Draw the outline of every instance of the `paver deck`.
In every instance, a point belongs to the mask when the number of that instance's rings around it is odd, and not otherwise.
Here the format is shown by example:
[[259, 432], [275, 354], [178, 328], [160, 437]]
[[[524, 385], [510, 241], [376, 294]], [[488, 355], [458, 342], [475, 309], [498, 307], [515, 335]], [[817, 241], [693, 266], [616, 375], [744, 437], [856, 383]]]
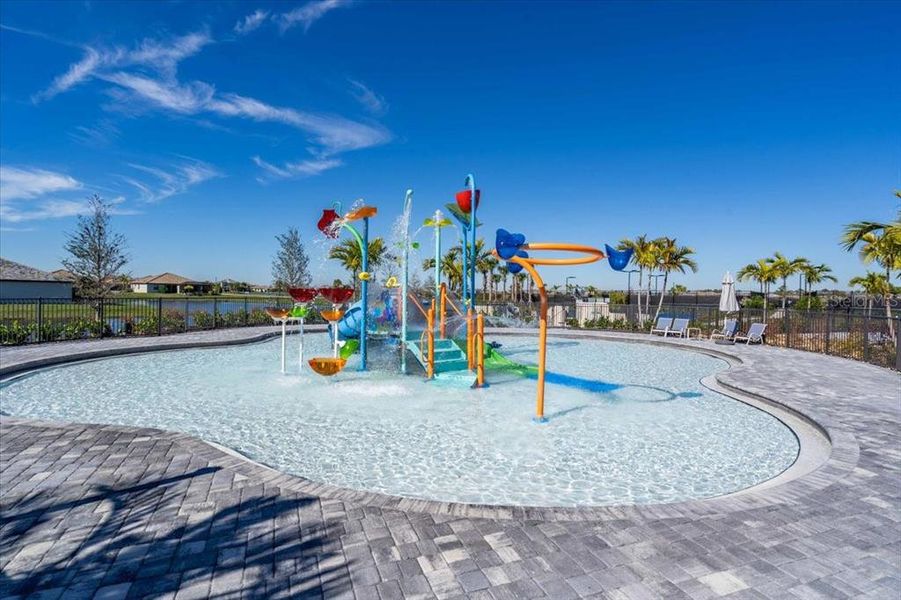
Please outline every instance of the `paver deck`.
[[[832, 453], [826, 464], [799, 479], [748, 494], [659, 506], [574, 510], [507, 510], [397, 502], [383, 496], [347, 493], [276, 472], [184, 434], [118, 426], [40, 423], [6, 416], [0, 418], [0, 596], [45, 598], [247, 598], [254, 597], [367, 598], [781, 598], [900, 598], [901, 586], [901, 375], [862, 363], [777, 348], [736, 346], [724, 349], [742, 362], [716, 376], [720, 383], [780, 402], [820, 423], [832, 440]], [[271, 327], [142, 339], [65, 343], [1, 350], [0, 373], [97, 352], [186, 344], [235, 343], [272, 334]], [[712, 352], [723, 348], [706, 343], [666, 341]], [[640, 336], [604, 335], [632, 341]]]

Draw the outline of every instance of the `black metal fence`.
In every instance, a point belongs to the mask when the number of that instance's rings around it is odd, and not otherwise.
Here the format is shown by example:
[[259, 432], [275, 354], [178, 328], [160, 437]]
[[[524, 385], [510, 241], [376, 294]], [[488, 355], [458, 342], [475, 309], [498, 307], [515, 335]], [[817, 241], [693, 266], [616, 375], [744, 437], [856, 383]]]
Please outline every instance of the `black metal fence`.
[[[289, 297], [201, 298], [119, 298], [114, 296], [106, 299], [81, 299], [72, 301], [39, 299], [4, 300], [0, 305], [0, 344], [7, 345], [120, 336], [154, 336], [182, 332], [220, 328], [265, 325], [272, 322], [264, 309], [268, 307], [289, 308], [293, 303]], [[834, 355], [901, 370], [901, 356], [897, 349], [901, 340], [901, 319], [896, 316], [890, 320], [878, 311], [815, 311], [770, 309], [764, 319], [764, 310], [743, 308], [738, 314], [739, 328], [745, 332], [753, 322], [767, 322], [766, 344]], [[640, 314], [637, 304], [582, 303], [570, 298], [552, 300], [549, 311], [550, 325], [592, 329], [630, 331], [649, 331], [651, 323], [646, 311]], [[672, 304], [663, 306], [662, 316], [688, 318], [692, 327], [705, 337], [722, 328], [726, 315], [711, 305]], [[538, 302], [479, 304], [479, 309], [491, 315], [493, 325], [525, 325], [536, 322]], [[314, 310], [308, 319], [309, 323], [324, 322]]]
[[[119, 298], [114, 296], [103, 299], [56, 300], [44, 299], [16, 299], [0, 301], [0, 344], [9, 345], [79, 339], [121, 336], [154, 336], [182, 332], [229, 327], [264, 325], [273, 323], [264, 309], [268, 307], [289, 308], [294, 302], [288, 297], [204, 298]], [[310, 317], [310, 322], [322, 322], [315, 311]]]
[[[857, 311], [769, 309], [765, 318], [763, 309], [742, 309], [737, 313], [726, 314], [718, 310], [718, 306], [674, 304], [662, 306], [661, 317], [688, 318], [694, 335], [709, 337], [712, 332], [722, 330], [726, 318], [738, 318], [740, 331], [747, 331], [752, 323], [766, 323], [765, 344], [833, 355], [867, 362], [885, 367], [901, 370], [901, 354], [897, 351], [901, 341], [901, 318], [894, 316], [890, 319], [873, 309], [872, 313]], [[637, 305], [566, 301], [549, 302], [549, 325], [574, 328], [642, 332], [650, 331], [656, 306], [651, 306], [650, 317], [645, 310], [640, 312]], [[481, 309], [492, 316], [494, 325], [509, 326], [534, 324], [538, 308], [538, 303], [499, 303], [479, 305]]]

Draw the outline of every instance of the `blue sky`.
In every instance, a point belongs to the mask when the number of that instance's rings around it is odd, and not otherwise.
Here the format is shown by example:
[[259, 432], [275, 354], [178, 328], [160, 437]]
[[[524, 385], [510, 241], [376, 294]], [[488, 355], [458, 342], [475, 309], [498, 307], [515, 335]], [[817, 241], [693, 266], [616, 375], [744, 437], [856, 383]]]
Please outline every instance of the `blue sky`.
[[[669, 235], [696, 249], [700, 273], [676, 278], [690, 287], [715, 287], [723, 273], [777, 250], [832, 265], [842, 282], [863, 270], [856, 257], [837, 248], [842, 224], [857, 219], [891, 219], [898, 207], [890, 192], [901, 185], [901, 68], [896, 39], [901, 3], [514, 3], [302, 2], [4, 2], [0, 20], [0, 150], [3, 168], [0, 216], [0, 254], [48, 270], [59, 267], [66, 230], [70, 232], [88, 194], [96, 192], [116, 204], [115, 227], [128, 236], [134, 276], [171, 270], [195, 278], [232, 278], [268, 283], [275, 235], [293, 224], [310, 243], [316, 278], [329, 281], [339, 270], [325, 263], [315, 224], [323, 207], [362, 198], [380, 208], [372, 233], [385, 235], [401, 209], [405, 188], [415, 188], [415, 223], [451, 199], [471, 171], [484, 192], [480, 216], [492, 241], [495, 227], [524, 232], [529, 240], [602, 244], [638, 234]], [[597, 265], [544, 271], [551, 284], [573, 274], [579, 283], [622, 289], [626, 276]]]

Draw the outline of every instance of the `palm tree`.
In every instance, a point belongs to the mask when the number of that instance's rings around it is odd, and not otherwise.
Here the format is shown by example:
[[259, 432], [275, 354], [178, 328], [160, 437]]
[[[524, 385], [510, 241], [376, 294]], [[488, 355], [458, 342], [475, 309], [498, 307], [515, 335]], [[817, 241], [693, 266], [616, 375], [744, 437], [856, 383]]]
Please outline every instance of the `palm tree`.
[[688, 291], [687, 287], [681, 284], [676, 284], [671, 288], [671, 292], [673, 296], [673, 302], [675, 305], [675, 300], [677, 296], [685, 293]]
[[772, 266], [774, 270], [776, 278], [782, 279], [783, 284], [782, 289], [782, 310], [785, 311], [787, 302], [787, 281], [789, 277], [802, 270], [803, 266], [810, 263], [806, 258], [800, 257], [790, 260], [779, 252], [775, 252], [773, 257], [766, 259]]
[[807, 310], [810, 311], [810, 297], [813, 286], [828, 280], [834, 282], [838, 281], [836, 277], [831, 275], [832, 269], [825, 264], [813, 265], [815, 264], [807, 263], [801, 267], [801, 273], [804, 278], [804, 287], [805, 293], [808, 298], [807, 303]]
[[690, 257], [694, 252], [693, 248], [686, 246], [679, 246], [674, 238], [667, 238], [663, 237], [655, 241], [657, 258], [656, 269], [663, 273], [664, 278], [657, 309], [654, 319], [656, 321], [661, 311], [668, 281], [669, 274], [676, 271], [684, 274], [687, 269], [697, 273], [698, 267], [696, 261]]
[[772, 264], [766, 259], [758, 259], [755, 263], [751, 263], [743, 267], [737, 272], [736, 276], [739, 281], [745, 281], [751, 279], [756, 281], [760, 284], [760, 288], [764, 301], [764, 320], [766, 321], [767, 317], [769, 289], [771, 283], [777, 280], [777, 274]]
[[868, 316], [872, 312], [872, 298], [879, 296], [885, 296], [891, 293], [891, 286], [884, 274], [868, 271], [865, 276], [857, 276], [849, 280], [849, 285], [853, 287], [859, 287], [863, 288], [866, 296]]
[[[449, 249], [441, 258], [441, 272], [447, 281], [448, 287], [452, 291], [461, 289], [463, 277], [462, 264], [462, 250], [460, 244]], [[435, 269], [435, 258], [428, 258], [423, 261], [423, 270]]]
[[[647, 239], [647, 234], [642, 234], [633, 240], [627, 238], [620, 241], [617, 247], [618, 250], [625, 250], [632, 249], [633, 253], [631, 261], [639, 269], [638, 296], [639, 322], [642, 322], [642, 308], [641, 293], [643, 276], [646, 269], [650, 271], [655, 266], [655, 253], [654, 242]], [[650, 300], [650, 276], [648, 279], [648, 304]]]
[[[482, 275], [483, 281], [483, 296], [487, 297], [488, 291], [488, 284], [490, 276], [494, 269], [498, 265], [498, 260], [493, 256], [492, 251], [494, 249], [486, 245], [483, 239], [478, 238], [475, 244], [475, 269]], [[475, 289], [472, 294], [475, 296]]]
[[[888, 223], [868, 221], [860, 221], [849, 224], [846, 226], [841, 239], [841, 244], [844, 249], [851, 252], [863, 239], [868, 234], [874, 234], [878, 236], [887, 235], [895, 240], [895, 243], [901, 243], [901, 211], [899, 211], [898, 217], [895, 221]], [[901, 200], [901, 191], [895, 191], [894, 195]]]
[[[892, 271], [901, 271], [901, 212], [899, 212], [898, 220], [890, 223], [860, 222], [849, 224], [845, 229], [841, 242], [842, 246], [849, 252], [860, 246], [859, 251], [860, 258], [865, 264], [876, 263], [885, 268], [885, 280], [888, 285], [884, 287], [882, 292], [891, 339], [895, 340], [890, 301], [893, 290], [890, 284]], [[895, 192], [896, 197], [901, 198], [901, 192]]]
[[[362, 256], [359, 244], [355, 239], [348, 238], [343, 240], [329, 250], [328, 258], [340, 261], [343, 267], [352, 273], [354, 290], [357, 290], [358, 275], [362, 267]], [[387, 248], [381, 236], [369, 241], [368, 269], [373, 270], [391, 258]]]
[[509, 274], [509, 270], [505, 262], [497, 267], [498, 273], [503, 285], [503, 297], [506, 298], [507, 296], [507, 279]]
[[516, 287], [518, 295], [518, 300], [521, 302], [525, 301], [525, 285], [528, 278], [525, 272], [520, 272], [514, 275], [514, 280], [516, 283]]

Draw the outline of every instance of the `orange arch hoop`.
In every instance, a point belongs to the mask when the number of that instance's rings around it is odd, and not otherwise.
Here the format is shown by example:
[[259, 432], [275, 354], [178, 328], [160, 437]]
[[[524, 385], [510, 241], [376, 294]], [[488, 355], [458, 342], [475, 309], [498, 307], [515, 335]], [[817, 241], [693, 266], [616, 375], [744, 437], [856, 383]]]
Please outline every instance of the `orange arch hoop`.
[[[548, 421], [544, 416], [544, 399], [548, 305], [547, 294], [543, 280], [535, 268], [536, 265], [549, 266], [570, 266], [594, 263], [606, 257], [600, 249], [585, 245], [561, 243], [531, 243], [523, 245], [521, 249], [531, 251], [551, 251], [580, 253], [584, 256], [569, 258], [537, 258], [531, 256], [527, 258], [515, 256], [508, 261], [521, 265], [530, 275], [538, 289], [540, 297], [538, 377], [535, 420], [542, 423]], [[493, 255], [500, 258], [495, 249]]]

